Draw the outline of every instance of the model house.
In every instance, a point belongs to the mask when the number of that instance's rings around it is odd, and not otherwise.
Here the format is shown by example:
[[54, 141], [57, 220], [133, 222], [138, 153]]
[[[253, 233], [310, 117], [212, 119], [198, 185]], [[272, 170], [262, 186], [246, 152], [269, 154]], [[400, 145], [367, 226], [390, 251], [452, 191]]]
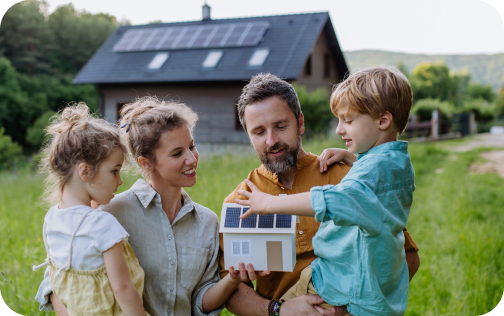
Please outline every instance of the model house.
[[295, 231], [297, 217], [293, 215], [276, 214], [262, 215], [254, 214], [244, 219], [239, 219], [240, 215], [245, 213], [249, 208], [233, 203], [224, 203], [221, 211], [220, 228], [220, 232], [223, 233], [224, 251], [224, 263], [226, 269], [232, 266], [237, 269], [240, 262], [247, 264], [253, 264], [255, 270], [285, 271], [292, 272], [296, 262], [296, 254]]
[[249, 143], [248, 138], [238, 120], [236, 106], [243, 87], [251, 77], [259, 73], [271, 73], [281, 78], [304, 86], [309, 90], [324, 87], [331, 91], [333, 84], [341, 82], [348, 70], [328, 12], [221, 19], [211, 19], [208, 8], [203, 7], [203, 19], [195, 21], [120, 26], [95, 53], [73, 80], [73, 84], [95, 84], [100, 92], [100, 114], [110, 122], [117, 122], [119, 108], [138, 97], [149, 95], [163, 99], [180, 101], [192, 107], [200, 116], [194, 135], [198, 143]]

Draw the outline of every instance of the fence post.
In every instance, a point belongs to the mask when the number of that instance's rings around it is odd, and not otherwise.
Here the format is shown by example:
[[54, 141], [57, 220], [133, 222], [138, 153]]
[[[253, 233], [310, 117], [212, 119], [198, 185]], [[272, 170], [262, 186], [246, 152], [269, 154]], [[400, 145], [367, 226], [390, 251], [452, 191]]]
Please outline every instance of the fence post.
[[438, 139], [439, 133], [439, 109], [438, 111], [437, 109], [432, 111], [431, 128], [431, 141], [434, 141]]

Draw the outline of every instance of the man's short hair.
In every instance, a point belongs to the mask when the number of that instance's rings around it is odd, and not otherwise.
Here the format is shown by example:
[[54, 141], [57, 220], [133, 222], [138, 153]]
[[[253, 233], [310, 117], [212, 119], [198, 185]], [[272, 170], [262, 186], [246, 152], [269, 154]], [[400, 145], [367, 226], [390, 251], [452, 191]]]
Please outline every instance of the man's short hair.
[[243, 88], [242, 93], [237, 104], [238, 114], [240, 122], [245, 130], [246, 132], [246, 124], [244, 116], [246, 106], [266, 99], [270, 97], [277, 96], [286, 101], [289, 107], [293, 112], [299, 124], [299, 118], [302, 112], [296, 92], [293, 86], [289, 83], [269, 73], [261, 73], [252, 77], [249, 83]]
[[338, 86], [332, 94], [330, 103], [332, 112], [336, 115], [339, 108], [348, 104], [350, 109], [355, 110], [360, 113], [369, 115], [376, 119], [382, 114], [388, 111], [392, 114], [394, 124], [397, 129], [399, 134], [403, 132], [407, 124], [413, 100], [413, 93], [408, 80], [397, 68], [388, 66], [378, 66], [380, 67], [364, 68], [352, 74]]

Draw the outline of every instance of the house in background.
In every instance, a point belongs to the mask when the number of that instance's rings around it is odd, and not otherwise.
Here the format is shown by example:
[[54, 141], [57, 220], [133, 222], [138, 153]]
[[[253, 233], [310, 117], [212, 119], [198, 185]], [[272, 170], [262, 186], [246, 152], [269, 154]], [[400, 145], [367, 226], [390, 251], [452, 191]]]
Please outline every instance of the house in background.
[[309, 91], [323, 86], [331, 90], [333, 84], [340, 82], [348, 70], [333, 27], [327, 12], [214, 20], [210, 18], [210, 7], [203, 5], [203, 20], [198, 21], [128, 26], [120, 26], [92, 57], [73, 80], [73, 84], [97, 84], [100, 97], [100, 114], [112, 123], [118, 119], [118, 111], [122, 106], [138, 97], [150, 95], [165, 99], [171, 99], [185, 103], [198, 112], [200, 118], [195, 130], [195, 139], [200, 143], [247, 143], [248, 139], [237, 117], [236, 103], [243, 87], [253, 75], [268, 72], [286, 80], [306, 86]]
[[238, 217], [250, 208], [234, 203], [224, 203], [222, 208], [219, 233], [223, 233], [224, 264], [227, 269], [231, 266], [237, 269], [240, 262], [246, 264], [252, 264], [256, 270], [261, 271], [265, 270], [274, 271], [281, 271], [292, 272], [296, 262], [296, 242], [295, 238], [296, 222], [297, 217], [293, 215], [277, 214], [259, 215], [253, 214], [243, 220]]

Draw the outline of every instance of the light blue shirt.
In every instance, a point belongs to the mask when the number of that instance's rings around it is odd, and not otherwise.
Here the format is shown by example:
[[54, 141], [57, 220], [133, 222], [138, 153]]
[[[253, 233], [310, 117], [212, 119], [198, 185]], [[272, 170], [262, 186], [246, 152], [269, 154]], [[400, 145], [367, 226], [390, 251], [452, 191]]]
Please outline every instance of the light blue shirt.
[[409, 277], [404, 248], [404, 236], [402, 231], [406, 224], [413, 198], [414, 184], [414, 172], [409, 155], [407, 142], [397, 141], [380, 145], [359, 156], [350, 171], [337, 186], [329, 185], [311, 188], [311, 204], [315, 212], [315, 219], [322, 223], [313, 240], [314, 251], [318, 258], [311, 263], [313, 284], [320, 296], [327, 302], [335, 306], [347, 305], [348, 312], [354, 315], [401, 315], [405, 313], [408, 295]]

